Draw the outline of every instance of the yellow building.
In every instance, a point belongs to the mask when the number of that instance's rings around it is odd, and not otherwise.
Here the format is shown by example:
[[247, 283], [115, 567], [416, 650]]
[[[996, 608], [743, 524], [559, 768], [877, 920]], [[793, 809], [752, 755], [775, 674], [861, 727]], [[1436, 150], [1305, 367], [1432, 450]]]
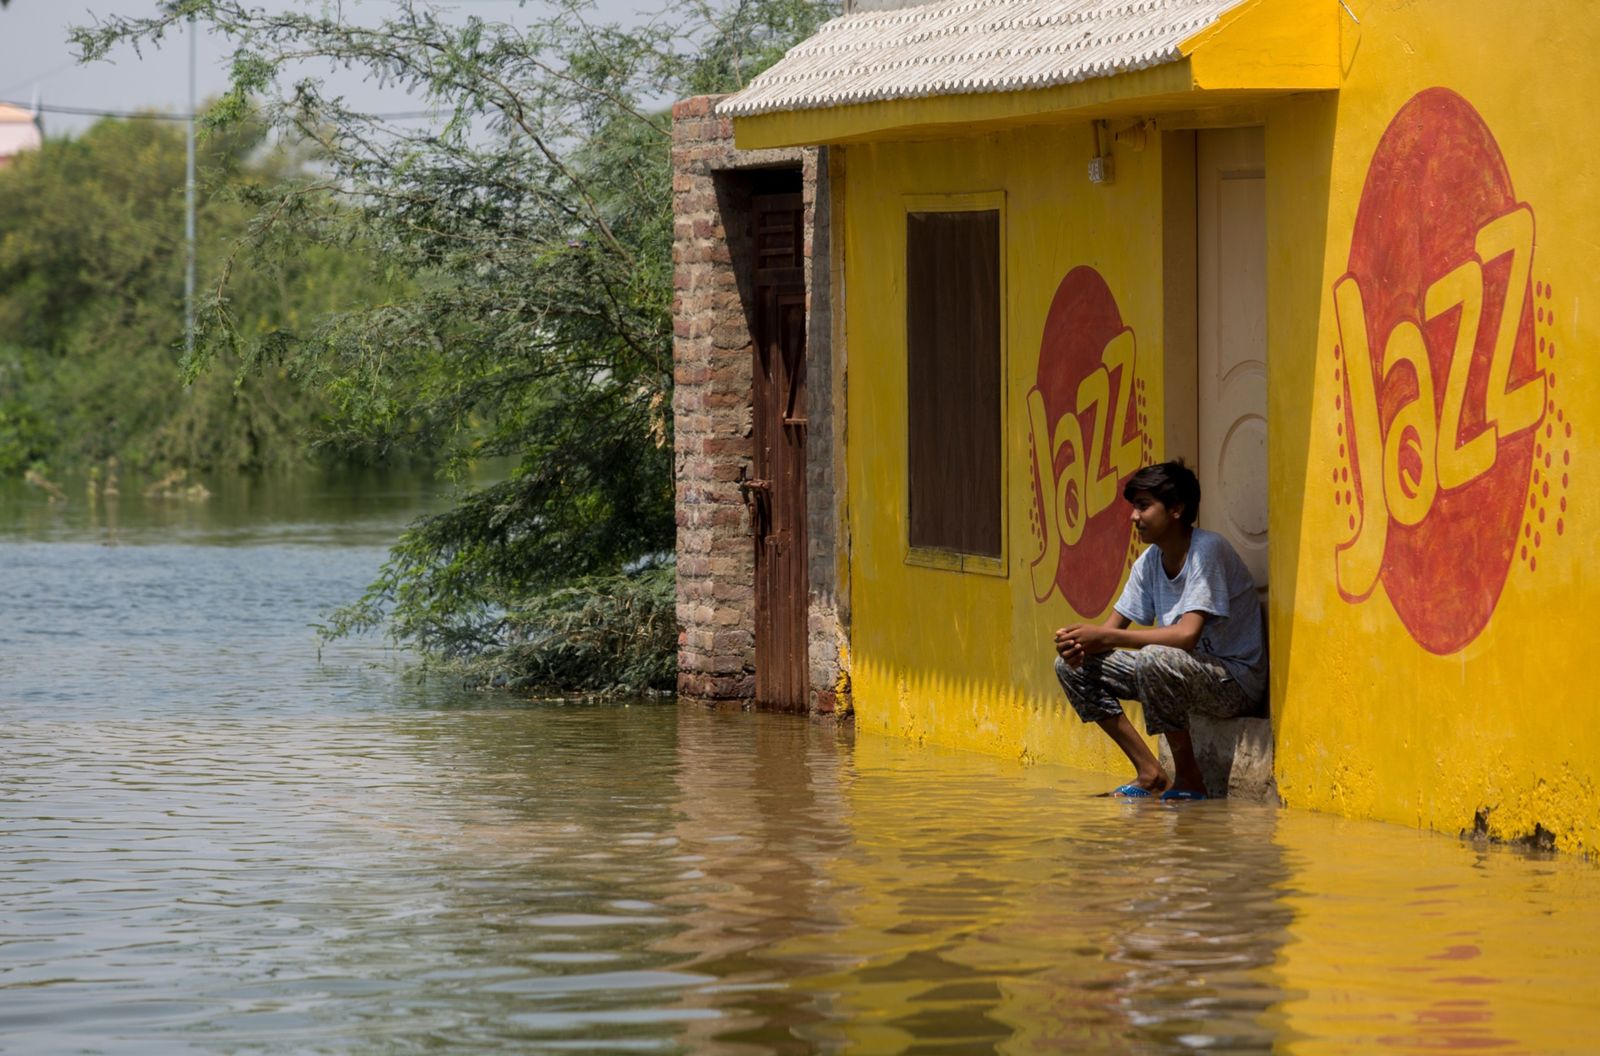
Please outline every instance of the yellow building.
[[832, 253], [833, 390], [842, 416], [841, 561], [849, 599], [845, 651], [858, 727], [933, 743], [1119, 771], [1124, 764], [1097, 730], [1079, 725], [1053, 679], [1050, 631], [1066, 622], [1104, 618], [1136, 551], [1120, 486], [1142, 462], [1182, 454], [1206, 487], [1200, 523], [1230, 536], [1264, 589], [1270, 627], [1272, 732], [1278, 790], [1289, 805], [1508, 839], [1534, 837], [1572, 852], [1600, 852], [1600, 707], [1588, 676], [1600, 587], [1577, 545], [1598, 514], [1593, 437], [1600, 428], [1600, 387], [1586, 353], [1600, 335], [1600, 284], [1582, 260], [1599, 245], [1600, 126], [1589, 118], [1600, 24], [1573, 0], [1082, 0], [943, 0], [909, 7], [849, 11], [722, 105], [742, 150], [825, 145]]

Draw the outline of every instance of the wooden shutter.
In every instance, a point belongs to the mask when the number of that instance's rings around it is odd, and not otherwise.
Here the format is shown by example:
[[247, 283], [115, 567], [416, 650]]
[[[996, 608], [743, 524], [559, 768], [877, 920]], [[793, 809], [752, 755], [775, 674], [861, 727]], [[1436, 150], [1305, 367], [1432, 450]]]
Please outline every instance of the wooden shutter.
[[907, 389], [908, 393], [910, 545], [991, 557], [1002, 556], [1001, 524], [1000, 219], [998, 210], [958, 212], [914, 212], [907, 215]]

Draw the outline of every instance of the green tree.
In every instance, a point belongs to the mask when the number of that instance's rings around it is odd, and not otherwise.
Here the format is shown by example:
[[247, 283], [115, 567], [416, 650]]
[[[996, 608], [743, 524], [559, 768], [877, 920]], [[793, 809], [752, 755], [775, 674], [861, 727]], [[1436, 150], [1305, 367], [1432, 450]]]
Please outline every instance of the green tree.
[[[339, 9], [269, 14], [233, 0], [178, 0], [150, 18], [115, 18], [75, 35], [86, 56], [99, 57], [116, 43], [153, 44], [191, 17], [233, 41], [233, 88], [208, 118], [219, 129], [261, 104], [268, 121], [316, 144], [322, 183], [291, 185], [265, 198], [243, 255], [277, 262], [316, 246], [364, 239], [382, 265], [413, 283], [411, 296], [330, 314], [303, 328], [254, 339], [229, 309], [225, 282], [213, 298], [206, 350], [229, 349], [245, 363], [290, 365], [330, 398], [343, 442], [442, 452], [456, 469], [484, 455], [511, 456], [518, 467], [506, 480], [466, 495], [454, 509], [411, 526], [365, 598], [335, 621], [341, 631], [380, 624], [434, 655], [461, 660], [561, 637], [546, 618], [549, 595], [580, 580], [591, 585], [672, 548], [671, 399], [671, 188], [669, 99], [736, 88], [831, 14], [834, 5], [816, 0], [742, 0], [726, 8], [697, 2], [627, 28], [598, 22], [580, 2], [519, 8], [518, 25], [475, 18], [452, 22], [421, 1], [399, 0], [376, 25], [353, 25]], [[436, 116], [414, 123], [357, 112], [305, 71], [311, 59], [362, 69]], [[670, 605], [670, 583], [655, 592]]]
[[[183, 338], [183, 231], [184, 142], [181, 130], [155, 120], [102, 120], [77, 139], [53, 138], [0, 172], [0, 414], [0, 473], [38, 462], [72, 466], [116, 455], [134, 466], [262, 470], [301, 459], [307, 432], [321, 419], [322, 400], [280, 367], [236, 377], [226, 370], [199, 376], [187, 389], [177, 347]], [[378, 287], [359, 254], [310, 246], [306, 253], [268, 268], [249, 267], [233, 275], [229, 295], [241, 328], [261, 341], [306, 315], [321, 315], [350, 297], [371, 298]], [[202, 257], [217, 269], [231, 242], [244, 232], [252, 210], [239, 199], [261, 184], [278, 184], [299, 168], [291, 152], [264, 149], [265, 126], [245, 119], [213, 135], [203, 144], [199, 215]]]

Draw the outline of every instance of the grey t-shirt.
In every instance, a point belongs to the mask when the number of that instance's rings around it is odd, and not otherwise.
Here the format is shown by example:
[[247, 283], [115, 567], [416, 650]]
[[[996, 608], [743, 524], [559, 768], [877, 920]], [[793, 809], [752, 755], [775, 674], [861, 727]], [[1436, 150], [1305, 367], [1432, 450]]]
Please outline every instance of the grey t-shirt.
[[1128, 581], [1114, 609], [1135, 624], [1156, 627], [1172, 626], [1188, 612], [1198, 611], [1206, 617], [1195, 652], [1216, 658], [1254, 701], [1264, 698], [1267, 685], [1267, 659], [1264, 645], [1262, 616], [1254, 580], [1240, 557], [1221, 535], [1202, 529], [1194, 529], [1183, 567], [1175, 578], [1166, 576], [1159, 547], [1149, 546], [1136, 560]]

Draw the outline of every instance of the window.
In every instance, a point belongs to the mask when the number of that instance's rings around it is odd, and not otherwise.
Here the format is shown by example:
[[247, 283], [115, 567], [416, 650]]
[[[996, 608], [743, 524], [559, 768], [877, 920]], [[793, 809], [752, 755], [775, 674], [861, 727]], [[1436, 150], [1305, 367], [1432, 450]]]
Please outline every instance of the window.
[[[1001, 212], [994, 208], [963, 211], [910, 211], [907, 215], [906, 257], [909, 539], [912, 555], [930, 563], [1003, 573], [1001, 243]], [[992, 559], [988, 562], [941, 561], [927, 550]]]

